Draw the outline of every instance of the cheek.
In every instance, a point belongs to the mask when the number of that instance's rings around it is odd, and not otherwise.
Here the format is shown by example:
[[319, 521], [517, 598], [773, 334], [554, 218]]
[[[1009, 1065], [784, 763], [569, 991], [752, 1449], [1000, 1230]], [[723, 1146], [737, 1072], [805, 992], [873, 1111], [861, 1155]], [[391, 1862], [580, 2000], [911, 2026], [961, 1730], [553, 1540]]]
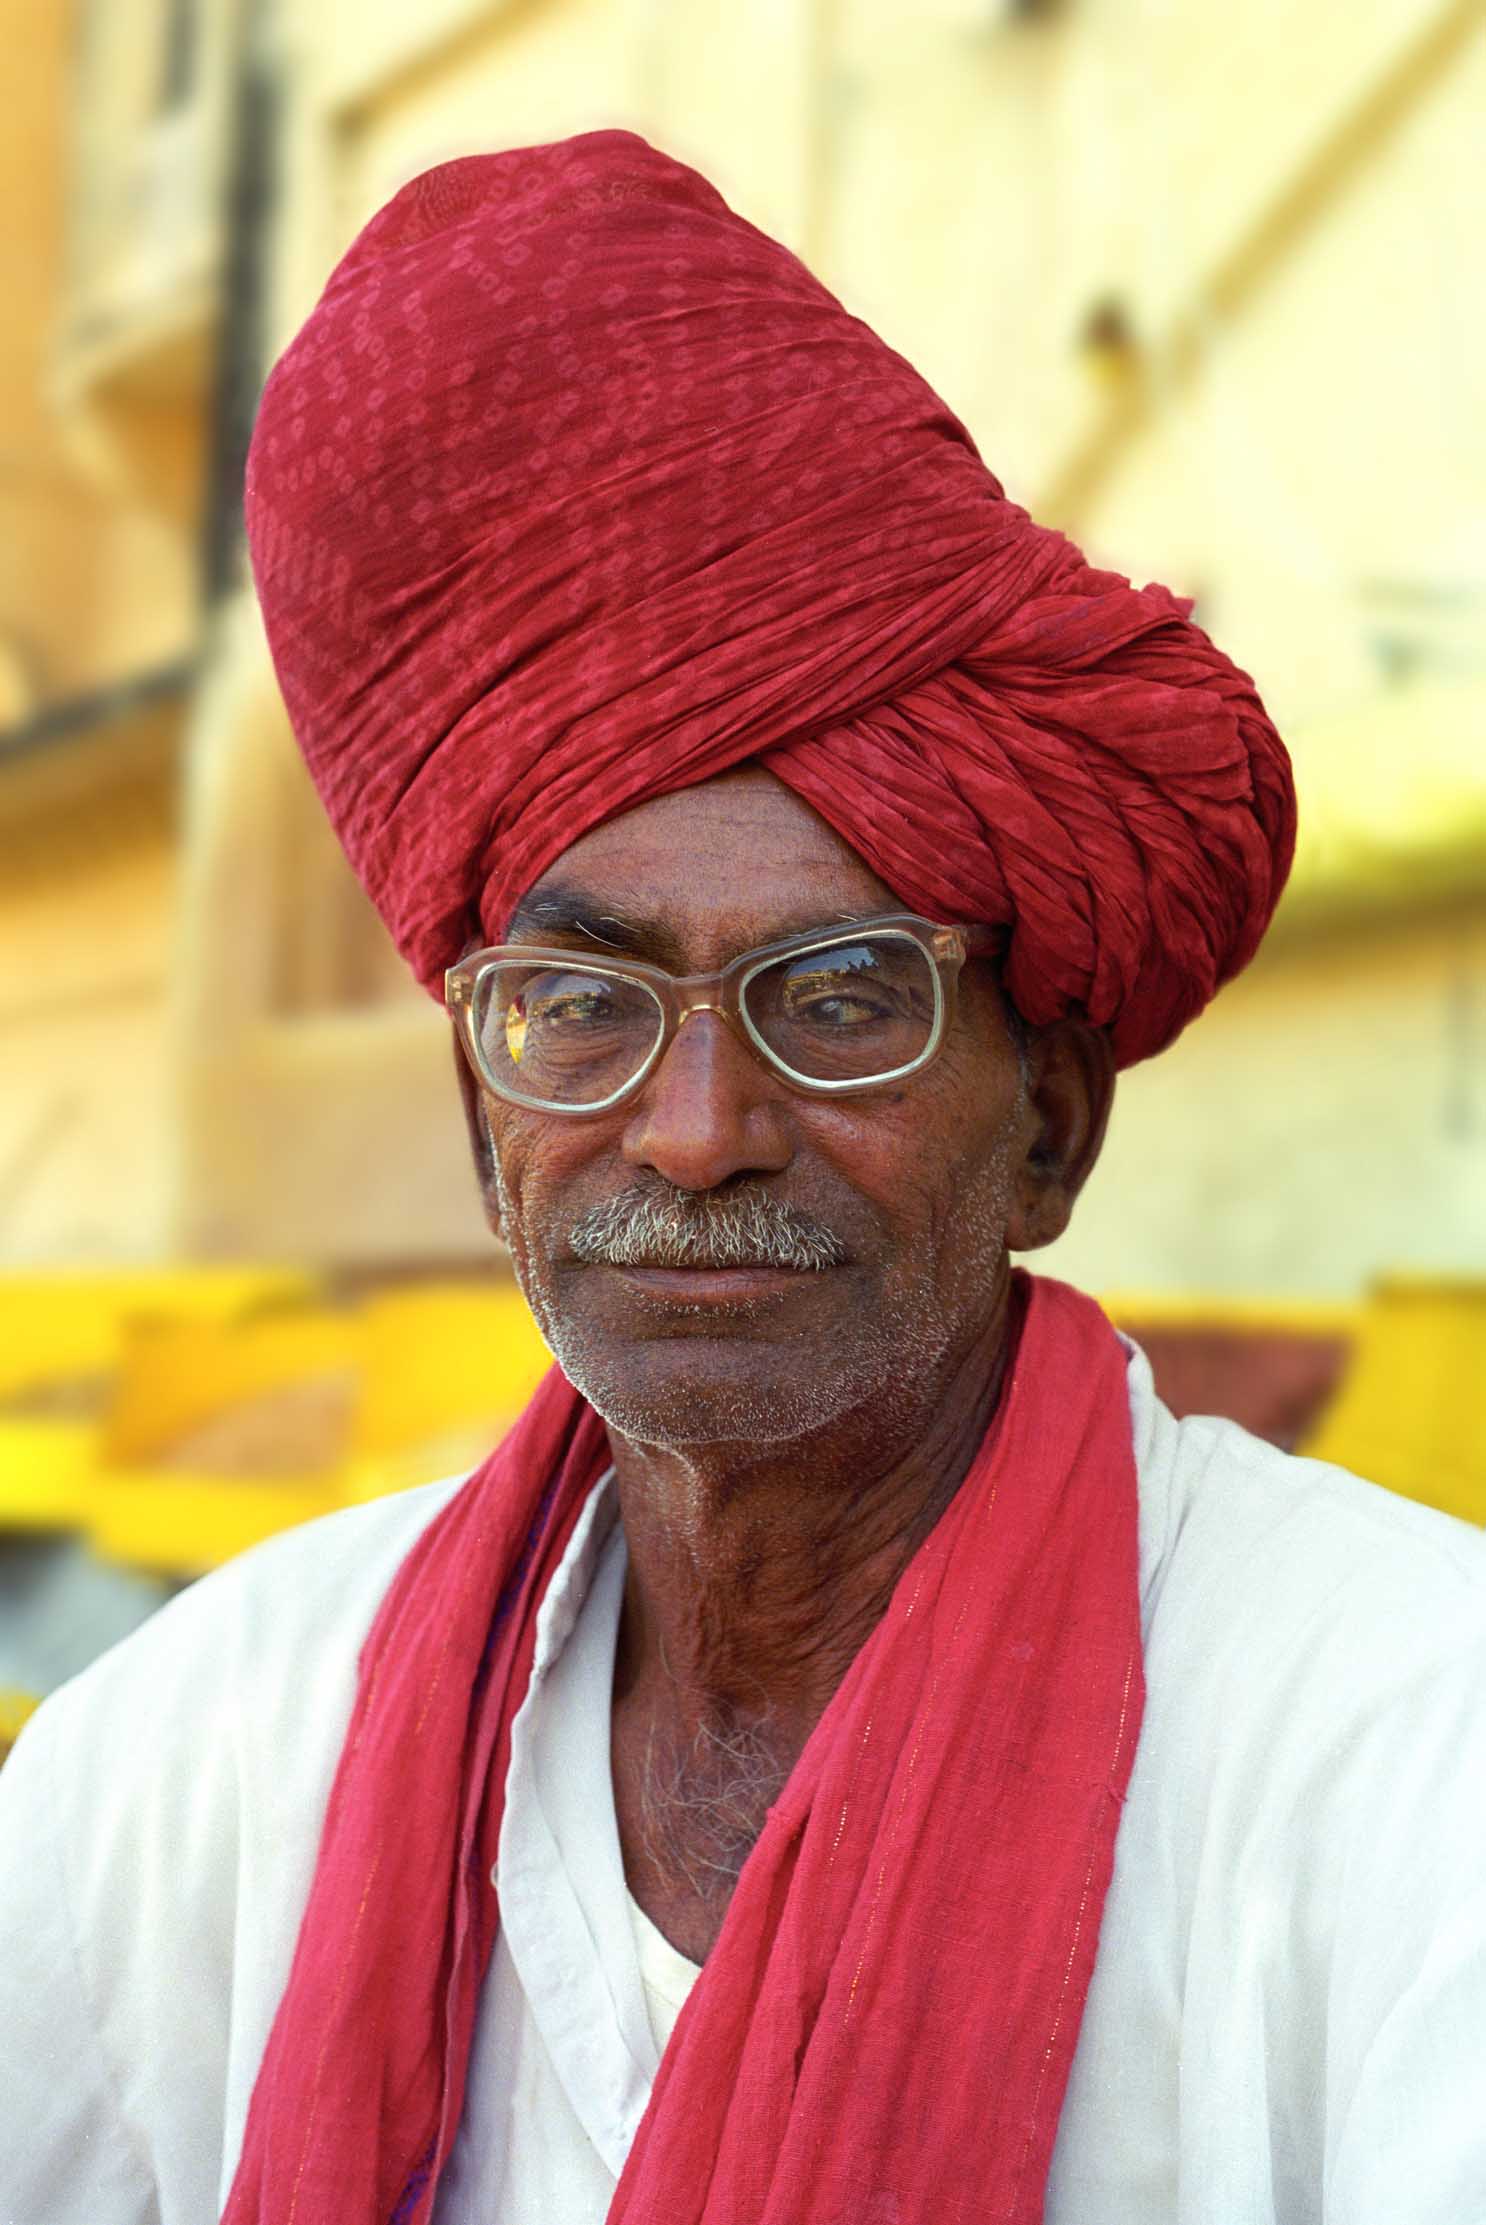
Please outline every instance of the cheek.
[[612, 1141], [599, 1137], [588, 1124], [569, 1129], [553, 1122], [535, 1123], [516, 1108], [502, 1105], [489, 1122], [496, 1184], [507, 1236], [511, 1246], [542, 1257], [551, 1247], [553, 1238], [577, 1210], [570, 1202], [585, 1186], [589, 1193], [596, 1191], [595, 1168], [613, 1162], [608, 1188], [611, 1192], [623, 1186]]
[[957, 1092], [953, 1101], [932, 1101], [906, 1090], [899, 1098], [874, 1100], [870, 1118], [838, 1112], [814, 1125], [808, 1148], [832, 1170], [833, 1187], [848, 1186], [859, 1206], [865, 1204], [878, 1233], [879, 1263], [886, 1273], [918, 1282], [940, 1279], [940, 1262], [955, 1251], [969, 1216], [979, 1228], [1007, 1201], [1005, 1120], [988, 1120], [982, 1107], [973, 1114]]
[[915, 1281], [931, 1280], [942, 1289], [966, 1281], [978, 1287], [1000, 1258], [1014, 1198], [1014, 1173], [1022, 1108], [1017, 1076], [985, 1071], [983, 1060], [967, 1058], [946, 1067], [932, 1096], [905, 1091], [898, 1099], [880, 1102], [877, 1119], [861, 1127], [848, 1153], [841, 1138], [831, 1156], [871, 1201], [888, 1236], [897, 1270]]

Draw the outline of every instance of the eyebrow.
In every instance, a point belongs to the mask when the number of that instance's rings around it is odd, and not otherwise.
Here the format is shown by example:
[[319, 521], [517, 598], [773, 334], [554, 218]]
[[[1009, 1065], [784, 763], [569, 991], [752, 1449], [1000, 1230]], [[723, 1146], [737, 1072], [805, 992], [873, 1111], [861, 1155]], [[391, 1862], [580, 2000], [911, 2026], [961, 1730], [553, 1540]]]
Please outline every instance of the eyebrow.
[[640, 955], [668, 938], [660, 922], [621, 913], [590, 898], [582, 892], [559, 884], [532, 891], [520, 901], [507, 926], [506, 939], [519, 941], [545, 934], [589, 941], [609, 949]]
[[[659, 916], [620, 911], [580, 890], [561, 884], [548, 884], [524, 896], [511, 916], [504, 939], [514, 942], [551, 935], [662, 963], [675, 971], [684, 966], [684, 954], [674, 926]], [[761, 945], [819, 928], [850, 927], [873, 915], [859, 911], [801, 910], [800, 914], [776, 922], [760, 939]]]

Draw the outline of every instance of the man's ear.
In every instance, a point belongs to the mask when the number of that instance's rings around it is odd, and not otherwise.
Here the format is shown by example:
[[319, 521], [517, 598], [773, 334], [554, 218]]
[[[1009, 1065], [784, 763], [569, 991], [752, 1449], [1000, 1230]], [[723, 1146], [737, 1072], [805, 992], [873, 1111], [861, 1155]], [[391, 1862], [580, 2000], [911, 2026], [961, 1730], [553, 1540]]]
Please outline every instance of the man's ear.
[[1017, 1170], [1006, 1241], [1010, 1250], [1033, 1250], [1053, 1242], [1067, 1227], [1075, 1201], [1097, 1159], [1104, 1137], [1113, 1100], [1115, 1073], [1113, 1050], [1107, 1032], [1069, 1019], [1040, 1030], [1028, 1030], [1025, 1053], [1027, 1142]]
[[472, 1155], [487, 1223], [497, 1240], [503, 1241], [492, 1139], [486, 1118], [484, 1095], [456, 1036], [453, 1041], [456, 1071]]

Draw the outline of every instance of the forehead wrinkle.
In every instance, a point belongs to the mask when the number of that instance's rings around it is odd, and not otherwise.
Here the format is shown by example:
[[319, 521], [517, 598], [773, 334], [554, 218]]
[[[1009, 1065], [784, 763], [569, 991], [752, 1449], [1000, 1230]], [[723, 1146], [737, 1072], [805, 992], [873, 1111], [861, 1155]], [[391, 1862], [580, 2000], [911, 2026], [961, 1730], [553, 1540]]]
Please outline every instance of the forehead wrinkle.
[[[684, 935], [697, 927], [694, 917], [683, 922], [663, 910], [644, 912], [623, 909], [572, 884], [539, 886], [519, 902], [507, 927], [507, 939], [520, 940], [544, 934], [656, 960], [678, 970], [687, 963]], [[822, 928], [850, 927], [881, 914], [858, 907], [834, 908], [804, 904], [771, 921], [760, 923], [750, 939], [740, 942], [737, 952]]]

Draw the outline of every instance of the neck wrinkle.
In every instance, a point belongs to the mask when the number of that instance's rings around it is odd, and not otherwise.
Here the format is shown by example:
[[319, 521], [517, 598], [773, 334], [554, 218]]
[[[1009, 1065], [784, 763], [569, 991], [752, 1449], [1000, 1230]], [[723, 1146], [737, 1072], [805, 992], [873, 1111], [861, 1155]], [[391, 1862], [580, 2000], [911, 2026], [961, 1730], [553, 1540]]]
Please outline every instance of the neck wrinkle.
[[768, 1460], [737, 1461], [735, 1448], [707, 1446], [701, 1459], [656, 1447], [614, 1442], [620, 1508], [630, 1552], [616, 1663], [614, 1707], [639, 1709], [669, 1742], [763, 1730], [794, 1759], [885, 1609], [903, 1572], [947, 1508], [968, 1472], [998, 1409], [1010, 1343], [1004, 1304], [990, 1333], [962, 1356], [920, 1418], [925, 1426], [906, 1450], [881, 1459], [863, 1479], [873, 1432], [859, 1427], [852, 1442], [800, 1449], [792, 1462], [771, 1445]]

